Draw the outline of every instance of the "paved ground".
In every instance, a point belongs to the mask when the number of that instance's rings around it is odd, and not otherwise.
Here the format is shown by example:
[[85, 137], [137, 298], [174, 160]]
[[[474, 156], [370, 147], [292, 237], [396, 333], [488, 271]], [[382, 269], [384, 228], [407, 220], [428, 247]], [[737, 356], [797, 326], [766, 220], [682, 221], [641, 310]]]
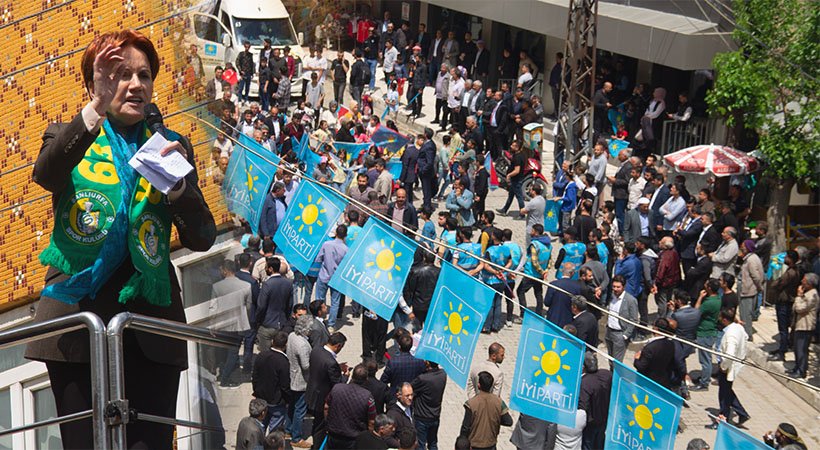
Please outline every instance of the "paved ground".
[[[741, 402], [753, 418], [745, 424], [746, 431], [757, 438], [770, 430], [774, 430], [780, 422], [789, 422], [795, 425], [809, 448], [820, 447], [820, 412], [769, 374], [753, 368], [745, 368], [734, 386]], [[686, 429], [677, 437], [675, 449], [684, 449], [688, 441], [694, 438], [702, 438], [710, 443], [714, 443], [716, 432], [703, 427], [711, 422], [704, 410], [717, 414], [717, 386], [713, 386], [707, 392], [692, 392], [692, 408], [684, 409], [682, 417]], [[441, 449], [453, 448], [463, 416], [463, 403], [466, 399], [466, 392], [448, 379], [439, 434]], [[227, 390], [220, 389], [217, 393], [229, 448], [233, 448], [237, 423], [247, 412], [247, 405], [251, 392], [250, 383], [243, 383], [239, 389]], [[515, 359], [521, 326], [515, 325], [496, 334], [480, 336], [474, 358], [484, 358], [491, 343], [498, 342], [505, 346], [507, 358], [502, 365], [507, 383], [504, 387], [502, 398], [509, 399], [509, 384], [514, 374]], [[338, 358], [352, 365], [358, 362], [361, 348], [360, 320], [353, 321], [349, 318], [340, 330], [348, 337], [347, 344]], [[776, 333], [773, 309], [765, 309], [755, 327], [759, 332], [755, 340], [766, 347]], [[423, 116], [413, 125], [400, 120], [398, 124], [401, 131], [417, 130], [432, 121], [434, 100], [432, 88], [426, 88], [424, 96]], [[496, 226], [514, 230], [514, 242], [524, 245], [523, 222], [506, 217], [497, 218]], [[506, 191], [496, 190], [487, 197], [487, 209], [501, 208], [507, 196]], [[546, 141], [543, 155], [544, 173], [549, 174], [552, 163], [552, 144]], [[512, 449], [509, 439], [513, 428], [503, 428], [498, 443], [498, 449]], [[686, 361], [691, 374], [698, 375], [700, 367], [695, 353]], [[628, 366], [641, 346], [633, 343], [629, 347], [624, 361]], [[818, 384], [815, 350], [812, 352], [814, 375], [809, 379], [814, 385]], [[384, 84], [380, 77], [377, 83], [377, 98], [384, 92]], [[655, 312], [654, 302], [649, 300], [650, 315]], [[376, 112], [381, 113], [385, 107], [377, 102]], [[607, 367], [605, 358], [599, 357], [601, 367]], [[617, 168], [610, 163], [608, 170], [614, 172]], [[328, 83], [327, 92], [332, 93], [332, 86]], [[552, 254], [557, 255], [557, 244]], [[516, 421], [519, 414], [512, 412]], [[529, 303], [534, 303], [530, 296]], [[603, 343], [600, 348], [605, 351]]]

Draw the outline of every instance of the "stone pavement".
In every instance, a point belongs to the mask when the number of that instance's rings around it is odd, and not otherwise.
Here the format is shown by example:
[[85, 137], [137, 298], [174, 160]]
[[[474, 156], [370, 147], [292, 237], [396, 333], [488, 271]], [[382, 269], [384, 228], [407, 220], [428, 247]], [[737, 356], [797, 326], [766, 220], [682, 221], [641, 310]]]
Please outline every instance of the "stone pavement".
[[[790, 422], [796, 426], [800, 435], [810, 448], [820, 447], [820, 412], [808, 402], [766, 373], [750, 367], [743, 369], [734, 387], [739, 399], [753, 418], [745, 424], [746, 432], [758, 438], [782, 422]], [[717, 386], [712, 386], [707, 392], [692, 392], [692, 407], [683, 410], [682, 420], [685, 425], [684, 431], [677, 437], [675, 449], [685, 449], [688, 441], [697, 437], [714, 444], [716, 432], [704, 429], [711, 421], [704, 410], [717, 414]], [[459, 433], [464, 410], [463, 405], [467, 393], [448, 378], [439, 431], [439, 448], [452, 449]], [[513, 378], [521, 325], [517, 324], [490, 335], [480, 335], [473, 359], [486, 358], [489, 345], [499, 341], [506, 349], [506, 358], [502, 366], [506, 377], [502, 397], [508, 403], [510, 384]], [[217, 394], [226, 431], [227, 448], [233, 448], [237, 424], [247, 413], [247, 403], [251, 397], [251, 386], [247, 381], [237, 389], [218, 389]], [[347, 317], [339, 330], [347, 336], [347, 342], [338, 359], [352, 366], [359, 362], [362, 344], [359, 319], [351, 319], [348, 305]], [[434, 112], [434, 90], [429, 87], [424, 90], [423, 115], [413, 123], [400, 118], [398, 122], [399, 129], [404, 133], [419, 133], [432, 120]], [[776, 333], [773, 309], [767, 308], [754, 326], [759, 332], [755, 340], [765, 347]], [[514, 230], [513, 241], [524, 246], [523, 222], [509, 217], [497, 217], [495, 226]], [[507, 196], [506, 191], [499, 189], [490, 193], [487, 200], [487, 210], [494, 210], [502, 206]], [[551, 182], [552, 142], [546, 141], [542, 154], [543, 172]], [[498, 442], [498, 449], [514, 449], [509, 440], [513, 428], [502, 427]], [[699, 375], [700, 369], [696, 353], [687, 358], [687, 367], [693, 376]], [[635, 354], [643, 344], [630, 344], [624, 362], [631, 366]], [[379, 98], [385, 92], [380, 69], [375, 97]], [[384, 109], [383, 102], [377, 101], [375, 108], [379, 115]], [[557, 255], [560, 243], [553, 241], [553, 255]], [[606, 359], [599, 355], [600, 367], [608, 367]], [[611, 162], [607, 169], [613, 175], [617, 168]], [[655, 312], [654, 301], [649, 300], [650, 315]], [[329, 80], [325, 92], [333, 93]], [[326, 52], [325, 57], [334, 58], [336, 53]], [[817, 385], [817, 373], [809, 380]], [[546, 127], [546, 135], [551, 135], [551, 127]], [[812, 355], [816, 369], [816, 350]], [[519, 414], [513, 411], [513, 417], [516, 422]], [[527, 303], [533, 304], [532, 292]], [[604, 335], [602, 319], [600, 337]], [[402, 96], [402, 105], [408, 100]], [[598, 348], [605, 351], [604, 343]], [[443, 201], [438, 204], [443, 209]]]

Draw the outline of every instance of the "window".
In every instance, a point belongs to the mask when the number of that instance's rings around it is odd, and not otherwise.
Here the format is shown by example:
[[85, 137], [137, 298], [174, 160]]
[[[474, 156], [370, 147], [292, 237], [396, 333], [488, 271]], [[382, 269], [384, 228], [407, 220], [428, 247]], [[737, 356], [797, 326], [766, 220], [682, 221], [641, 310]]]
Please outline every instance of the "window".
[[292, 32], [292, 29], [288, 18], [272, 19], [252, 19], [234, 18], [234, 25], [239, 45], [249, 41], [253, 46], [262, 46], [266, 38], [271, 40], [273, 46], [297, 45], [297, 41]]
[[[10, 389], [5, 389], [0, 391], [0, 429], [6, 430], [12, 427], [11, 395]], [[12, 438], [11, 434], [6, 436], [0, 437], [0, 450], [12, 450]]]
[[[34, 414], [34, 421], [36, 422], [52, 418], [57, 417], [56, 406], [51, 388], [46, 388], [32, 391]], [[62, 448], [62, 443], [58, 424], [35, 430], [36, 449], [49, 449], [57, 449]]]
[[215, 19], [204, 15], [194, 15], [194, 26], [197, 37], [204, 40], [215, 42], [219, 42], [219, 37], [221, 29], [219, 22]]

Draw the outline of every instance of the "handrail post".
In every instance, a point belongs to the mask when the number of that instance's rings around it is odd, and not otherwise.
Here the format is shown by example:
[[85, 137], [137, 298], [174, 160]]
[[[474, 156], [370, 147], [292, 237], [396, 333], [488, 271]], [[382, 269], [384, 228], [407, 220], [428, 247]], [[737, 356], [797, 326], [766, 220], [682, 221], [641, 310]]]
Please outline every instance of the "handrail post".
[[119, 450], [126, 448], [126, 425], [128, 421], [128, 406], [125, 400], [124, 385], [124, 367], [122, 335], [124, 330], [133, 321], [133, 314], [126, 312], [115, 315], [109, 322], [106, 331], [108, 343], [108, 370], [110, 377], [109, 394], [112, 406], [119, 405], [120, 419], [113, 421], [109, 424], [112, 447]]

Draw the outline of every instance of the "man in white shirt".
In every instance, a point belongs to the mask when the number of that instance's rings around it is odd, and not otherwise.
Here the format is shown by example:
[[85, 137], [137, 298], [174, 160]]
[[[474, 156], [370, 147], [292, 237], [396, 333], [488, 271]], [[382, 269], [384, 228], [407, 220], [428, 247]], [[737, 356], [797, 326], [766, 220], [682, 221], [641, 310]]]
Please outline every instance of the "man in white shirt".
[[630, 179], [628, 183], [628, 209], [636, 208], [638, 200], [642, 198], [643, 190], [646, 184], [645, 178], [641, 176], [641, 167], [633, 167], [630, 171]]
[[[461, 73], [458, 69], [454, 68], [450, 70], [451, 77], [448, 88], [446, 110], [444, 117], [450, 117], [451, 122], [456, 123], [456, 112], [460, 107], [465, 89], [465, 83]], [[447, 126], [447, 122], [444, 118], [441, 123], [441, 129], [446, 130]]]
[[384, 56], [383, 63], [383, 69], [385, 77], [385, 81], [389, 82], [390, 75], [394, 72], [395, 68], [395, 64], [398, 57], [398, 50], [394, 46], [392, 40], [387, 40], [385, 44]]
[[626, 281], [622, 275], [614, 275], [612, 283], [612, 294], [608, 305], [608, 309], [613, 315], [609, 315], [607, 321], [607, 328], [605, 338], [608, 353], [615, 359], [622, 362], [624, 357], [627, 346], [634, 330], [634, 325], [628, 322], [620, 320], [616, 315], [635, 322], [639, 319], [637, 301], [634, 297], [625, 291]]
[[531, 68], [529, 64], [525, 63], [522, 67], [523, 73], [518, 77], [517, 84], [518, 87], [525, 87], [526, 83], [532, 81], [533, 77], [531, 72]]
[[[720, 369], [718, 376], [719, 419], [729, 422], [733, 410], [738, 415], [737, 426], [741, 425], [750, 419], [750, 415], [742, 406], [733, 389], [733, 383], [736, 379], [743, 364], [727, 358], [723, 358], [720, 363]], [[747, 350], [746, 346], [748, 337], [742, 325], [735, 322], [735, 309], [725, 308], [719, 312], [718, 328], [722, 329], [723, 334], [719, 344], [719, 351], [742, 360], [746, 358]], [[717, 429], [718, 423], [714, 422], [704, 427], [708, 429]]]

